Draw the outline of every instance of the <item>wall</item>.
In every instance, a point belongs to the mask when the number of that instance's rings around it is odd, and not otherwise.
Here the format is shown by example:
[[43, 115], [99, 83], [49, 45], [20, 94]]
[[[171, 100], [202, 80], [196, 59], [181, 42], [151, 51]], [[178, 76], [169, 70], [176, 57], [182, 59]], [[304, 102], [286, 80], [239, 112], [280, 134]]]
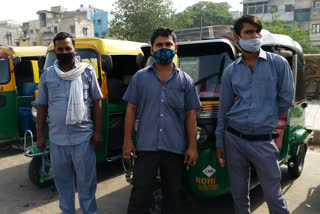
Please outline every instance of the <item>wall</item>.
[[306, 54], [304, 55], [305, 59], [304, 76], [306, 89], [305, 90], [306, 98], [309, 100], [320, 100], [320, 68], [319, 70], [320, 64], [320, 54]]

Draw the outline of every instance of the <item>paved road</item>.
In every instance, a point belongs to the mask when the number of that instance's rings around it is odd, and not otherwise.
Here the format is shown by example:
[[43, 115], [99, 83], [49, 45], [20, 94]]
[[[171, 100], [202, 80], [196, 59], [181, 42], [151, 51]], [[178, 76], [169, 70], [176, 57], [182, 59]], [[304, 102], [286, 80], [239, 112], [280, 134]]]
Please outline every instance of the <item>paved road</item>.
[[[58, 204], [58, 197], [56, 192], [52, 191], [48, 188], [40, 189], [31, 184], [27, 176], [28, 164], [30, 160], [19, 153], [14, 151], [8, 152], [0, 152], [0, 214], [30, 213], [31, 214], [48, 214], [59, 213]], [[282, 168], [283, 176], [282, 187], [290, 209], [293, 214], [313, 214], [320, 213], [320, 167], [318, 167], [320, 162], [320, 152], [309, 151], [306, 157], [305, 168], [303, 174], [299, 179], [292, 181], [287, 178], [286, 168]], [[116, 163], [111, 165], [98, 167], [98, 175], [99, 181], [97, 195], [97, 201], [100, 213], [117, 214], [125, 214], [131, 186], [125, 182], [120, 163]], [[229, 214], [233, 213], [233, 204], [230, 195], [210, 200], [195, 199], [187, 197], [187, 199], [179, 202], [179, 213], [189, 214], [193, 213], [210, 214], [214, 213], [223, 214]], [[254, 214], [268, 214], [267, 207], [263, 200], [263, 195], [259, 186], [251, 191], [250, 195], [252, 200], [251, 207]], [[75, 203], [78, 209], [76, 213], [80, 213], [78, 203]]]

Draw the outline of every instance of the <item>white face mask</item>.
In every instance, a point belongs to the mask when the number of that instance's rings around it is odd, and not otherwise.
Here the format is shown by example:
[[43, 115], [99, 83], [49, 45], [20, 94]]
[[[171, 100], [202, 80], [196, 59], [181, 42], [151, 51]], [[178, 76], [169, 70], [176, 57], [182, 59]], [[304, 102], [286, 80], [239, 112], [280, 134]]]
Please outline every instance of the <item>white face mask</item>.
[[240, 47], [244, 50], [251, 53], [254, 53], [260, 50], [261, 46], [261, 38], [245, 39], [240, 38], [239, 43]]

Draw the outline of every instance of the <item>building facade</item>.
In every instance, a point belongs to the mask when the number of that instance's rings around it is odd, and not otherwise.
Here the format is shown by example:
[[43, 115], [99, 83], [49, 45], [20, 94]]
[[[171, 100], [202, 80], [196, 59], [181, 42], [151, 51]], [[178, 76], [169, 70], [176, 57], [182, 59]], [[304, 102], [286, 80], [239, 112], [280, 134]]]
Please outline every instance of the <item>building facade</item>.
[[7, 20], [5, 21], [0, 21], [0, 45], [6, 45], [15, 46], [19, 45], [19, 37], [21, 36], [22, 32], [21, 28], [21, 24], [17, 22], [11, 20]]
[[243, 14], [253, 14], [266, 21], [269, 21], [276, 17], [281, 20], [284, 20], [290, 22], [294, 21], [298, 23], [300, 27], [311, 32], [309, 36], [313, 44], [313, 45], [320, 46], [320, 0], [258, 0], [243, 0]]

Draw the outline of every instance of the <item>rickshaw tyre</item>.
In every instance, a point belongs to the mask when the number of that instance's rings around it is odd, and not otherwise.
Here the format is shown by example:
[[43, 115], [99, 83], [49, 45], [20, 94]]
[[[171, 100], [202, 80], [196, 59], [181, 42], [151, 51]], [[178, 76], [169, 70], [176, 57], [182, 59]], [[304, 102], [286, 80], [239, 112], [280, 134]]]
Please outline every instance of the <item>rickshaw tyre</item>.
[[[304, 145], [300, 146], [298, 155], [295, 156], [290, 158], [288, 164], [288, 173], [290, 178], [294, 179], [298, 178], [301, 174], [303, 170], [305, 157], [306, 153], [306, 149]], [[290, 165], [293, 164], [293, 166]]]
[[54, 184], [53, 179], [47, 180], [42, 183], [40, 181], [40, 171], [42, 163], [42, 161], [41, 157], [35, 157], [37, 158], [32, 158], [32, 159], [29, 165], [28, 171], [28, 175], [31, 182], [35, 185], [41, 188], [52, 186]]

